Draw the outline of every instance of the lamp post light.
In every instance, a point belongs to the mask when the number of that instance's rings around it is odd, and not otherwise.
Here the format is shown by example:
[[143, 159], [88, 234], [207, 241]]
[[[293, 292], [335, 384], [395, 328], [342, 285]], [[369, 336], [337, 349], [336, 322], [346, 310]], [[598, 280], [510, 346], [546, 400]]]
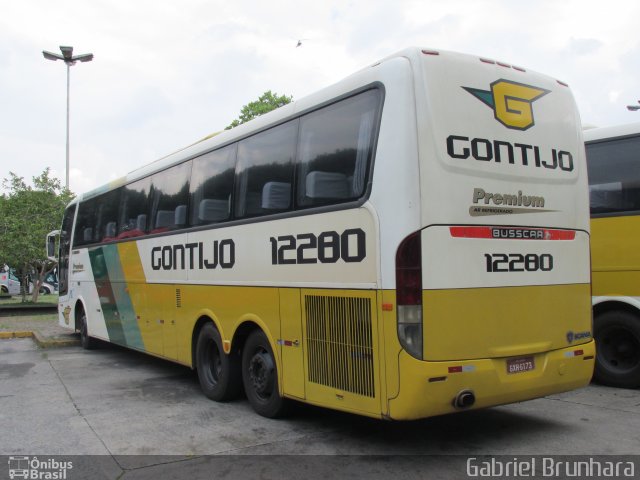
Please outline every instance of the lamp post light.
[[65, 185], [68, 190], [69, 188], [69, 104], [70, 82], [70, 67], [74, 65], [77, 61], [84, 62], [88, 62], [92, 60], [94, 55], [91, 53], [73, 56], [73, 47], [69, 46], [60, 46], [60, 48], [62, 55], [42, 50], [44, 58], [53, 61], [60, 60], [64, 61], [67, 67], [67, 94], [66, 117], [66, 181]]

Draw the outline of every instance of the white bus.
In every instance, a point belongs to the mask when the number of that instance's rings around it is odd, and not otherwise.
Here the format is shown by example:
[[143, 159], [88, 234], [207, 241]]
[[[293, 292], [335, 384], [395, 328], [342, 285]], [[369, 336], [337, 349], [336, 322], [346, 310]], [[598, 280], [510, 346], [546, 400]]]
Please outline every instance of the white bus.
[[595, 352], [591, 333], [588, 188], [582, 134], [574, 100], [567, 84], [511, 64], [449, 52], [412, 48], [382, 60], [317, 93], [132, 172], [120, 180], [78, 197], [65, 211], [60, 244], [60, 324], [80, 331], [85, 348], [98, 338], [196, 368], [203, 392], [214, 400], [231, 400], [244, 392], [259, 415], [279, 417], [291, 399], [378, 418], [411, 419], [514, 402], [581, 387], [591, 379]]
[[21, 282], [15, 274], [13, 270], [6, 266], [4, 267], [0, 267], [0, 291], [2, 294], [13, 295], [19, 295], [21, 290]]

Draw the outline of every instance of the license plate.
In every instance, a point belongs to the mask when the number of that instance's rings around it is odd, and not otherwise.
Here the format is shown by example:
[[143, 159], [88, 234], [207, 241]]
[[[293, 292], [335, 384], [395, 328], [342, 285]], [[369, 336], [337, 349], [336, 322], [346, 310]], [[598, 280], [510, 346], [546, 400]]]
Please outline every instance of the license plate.
[[531, 371], [535, 369], [535, 364], [533, 355], [528, 357], [521, 357], [508, 359], [506, 363], [507, 369], [507, 374], [513, 374]]

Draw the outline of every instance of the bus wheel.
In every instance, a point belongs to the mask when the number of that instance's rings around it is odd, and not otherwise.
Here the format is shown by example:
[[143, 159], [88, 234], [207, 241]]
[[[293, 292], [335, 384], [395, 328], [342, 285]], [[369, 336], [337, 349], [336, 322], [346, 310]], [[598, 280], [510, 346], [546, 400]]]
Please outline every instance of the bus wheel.
[[261, 330], [254, 330], [249, 336], [245, 344], [242, 357], [242, 375], [245, 391], [250, 404], [257, 413], [268, 418], [276, 418], [282, 416], [286, 409], [286, 400], [279, 394], [277, 369], [274, 355], [267, 337]]
[[203, 392], [208, 398], [217, 401], [226, 401], [234, 399], [239, 395], [241, 388], [241, 372], [239, 355], [235, 354], [225, 355], [221, 337], [218, 331], [212, 323], [207, 323], [201, 330], [198, 337], [196, 348], [196, 366], [200, 385]]
[[82, 309], [79, 316], [80, 324], [80, 334], [81, 346], [85, 349], [90, 350], [95, 348], [95, 340], [89, 336], [88, 331], [87, 321], [87, 317], [84, 309]]
[[594, 376], [596, 381], [605, 385], [627, 388], [634, 388], [640, 386], [640, 318], [624, 311], [609, 311], [595, 317], [594, 324], [594, 335], [596, 342], [596, 362]]

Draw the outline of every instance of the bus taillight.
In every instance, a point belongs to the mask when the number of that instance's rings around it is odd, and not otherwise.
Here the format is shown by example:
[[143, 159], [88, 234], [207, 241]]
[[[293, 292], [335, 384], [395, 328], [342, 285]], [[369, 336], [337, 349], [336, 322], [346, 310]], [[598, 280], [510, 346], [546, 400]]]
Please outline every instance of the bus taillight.
[[416, 358], [422, 359], [423, 349], [422, 320], [422, 282], [421, 259], [421, 239], [420, 232], [415, 232], [404, 239], [396, 252], [396, 290], [398, 333], [400, 343], [407, 352]]

